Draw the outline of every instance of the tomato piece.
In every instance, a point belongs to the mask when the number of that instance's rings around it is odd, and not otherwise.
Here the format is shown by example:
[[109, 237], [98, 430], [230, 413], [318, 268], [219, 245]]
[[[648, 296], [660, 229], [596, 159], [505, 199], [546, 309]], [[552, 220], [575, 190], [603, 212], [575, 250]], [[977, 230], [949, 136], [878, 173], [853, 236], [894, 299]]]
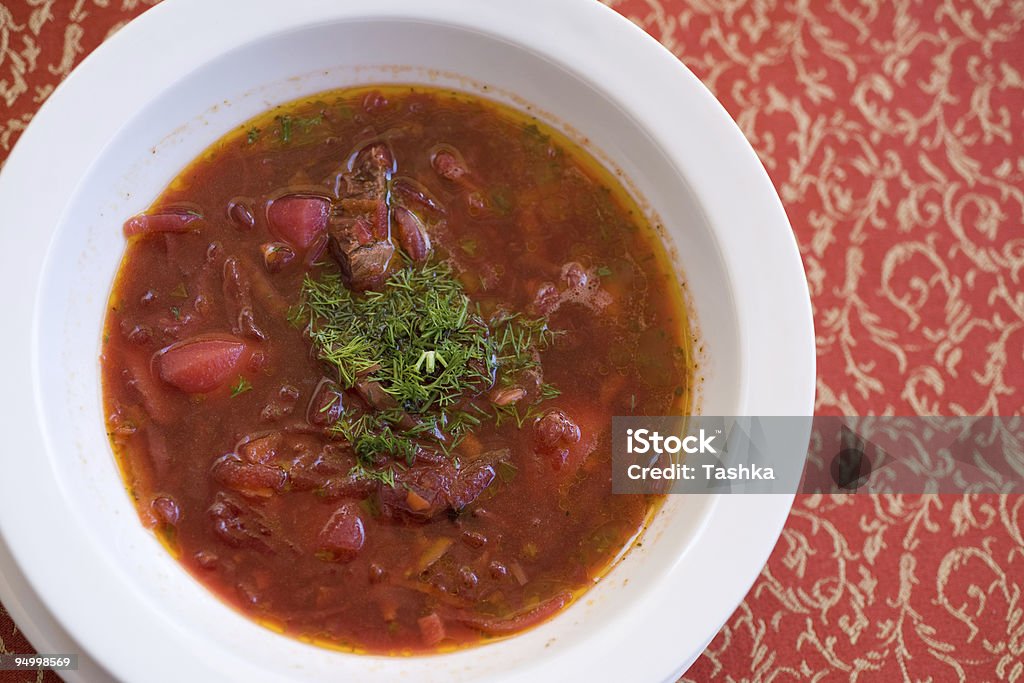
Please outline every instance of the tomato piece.
[[180, 211], [170, 211], [152, 214], [139, 214], [130, 218], [124, 224], [123, 229], [125, 237], [130, 237], [142, 234], [165, 233], [179, 233], [188, 232], [198, 229], [202, 215], [196, 212], [184, 210]]
[[424, 617], [419, 618], [418, 623], [423, 641], [426, 646], [432, 647], [438, 644], [447, 637], [443, 622], [437, 613], [432, 613]]
[[329, 200], [323, 197], [303, 195], [286, 195], [270, 202], [267, 209], [267, 217], [271, 230], [275, 235], [298, 249], [305, 250], [325, 233], [331, 208]]
[[221, 386], [235, 374], [240, 366], [247, 345], [239, 338], [227, 335], [198, 337], [173, 344], [158, 353], [155, 359], [159, 375], [164, 381], [181, 390], [190, 393], [206, 393]]

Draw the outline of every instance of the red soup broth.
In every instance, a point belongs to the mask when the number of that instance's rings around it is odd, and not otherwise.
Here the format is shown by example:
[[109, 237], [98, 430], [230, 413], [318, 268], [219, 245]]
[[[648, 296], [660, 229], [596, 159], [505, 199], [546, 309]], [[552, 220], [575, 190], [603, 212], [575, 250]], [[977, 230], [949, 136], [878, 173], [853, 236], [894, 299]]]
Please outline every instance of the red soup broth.
[[[125, 222], [126, 247], [110, 297], [102, 350], [103, 397], [111, 443], [140, 516], [196, 580], [252, 619], [299, 638], [359, 652], [402, 653], [441, 651], [509, 635], [549, 619], [585, 591], [637, 536], [661, 498], [611, 494], [610, 431], [612, 415], [677, 414], [690, 406], [693, 370], [680, 286], [660, 237], [615, 178], [568, 138], [528, 115], [469, 94], [415, 86], [335, 90], [278, 107], [223, 137], [180, 173], [147, 212]], [[455, 298], [429, 301], [433, 307], [467, 301], [468, 321], [459, 332], [437, 332], [460, 359], [460, 338], [475, 340], [486, 361], [469, 360], [444, 413], [409, 395], [385, 369], [397, 362], [406, 376], [428, 386], [458, 360], [420, 351], [418, 376], [397, 355], [415, 336], [391, 344], [388, 317], [361, 353], [390, 359], [348, 377], [324, 357], [312, 330], [349, 335], [357, 309], [408, 292], [414, 311], [398, 320], [433, 320], [420, 306], [434, 288], [398, 290], [403, 273]], [[346, 307], [331, 329], [304, 303], [307, 282], [326, 282]], [[526, 335], [519, 345], [500, 336]], [[472, 412], [479, 422], [457, 421]]]

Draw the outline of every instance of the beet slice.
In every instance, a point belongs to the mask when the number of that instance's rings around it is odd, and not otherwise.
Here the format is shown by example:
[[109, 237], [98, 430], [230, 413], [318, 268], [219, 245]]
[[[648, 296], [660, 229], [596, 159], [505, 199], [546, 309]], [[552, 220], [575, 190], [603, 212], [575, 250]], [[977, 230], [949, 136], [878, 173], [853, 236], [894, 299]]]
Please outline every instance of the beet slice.
[[308, 195], [285, 195], [270, 202], [267, 208], [267, 218], [271, 231], [278, 237], [300, 250], [305, 250], [325, 233], [331, 208], [329, 200], [323, 197]]
[[186, 340], [174, 344], [159, 352], [155, 360], [159, 376], [166, 382], [185, 392], [192, 393], [205, 393], [217, 388], [234, 375], [241, 364], [243, 354], [248, 346], [241, 339], [228, 335], [207, 335]]
[[162, 233], [180, 233], [189, 232], [198, 229], [202, 215], [194, 211], [181, 210], [179, 211], [168, 211], [150, 214], [139, 214], [130, 218], [124, 223], [123, 230], [126, 237], [149, 234]]

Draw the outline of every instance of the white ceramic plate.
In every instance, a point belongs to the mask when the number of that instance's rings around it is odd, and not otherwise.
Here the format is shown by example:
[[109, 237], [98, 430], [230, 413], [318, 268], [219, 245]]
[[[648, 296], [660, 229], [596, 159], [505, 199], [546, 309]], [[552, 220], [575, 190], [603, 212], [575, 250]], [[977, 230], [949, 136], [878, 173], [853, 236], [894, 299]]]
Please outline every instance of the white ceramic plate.
[[593, 0], [481, 2], [476, 0], [242, 1], [168, 0], [133, 22], [93, 53], [45, 103], [11, 155], [0, 177], [4, 248], [0, 253], [0, 280], [10, 295], [0, 353], [6, 388], [0, 404], [4, 441], [0, 463], [0, 532], [12, 559], [0, 595], [38, 649], [81, 648], [119, 679], [129, 681], [463, 681], [666, 680], [688, 667], [742, 599], [775, 544], [791, 504], [791, 496], [673, 497], [635, 550], [583, 599], [547, 624], [512, 639], [447, 655], [404, 658], [358, 656], [319, 649], [264, 630], [226, 607], [186, 574], [141, 525], [125, 493], [104, 433], [97, 360], [104, 307], [123, 246], [120, 226], [125, 217], [144, 209], [187, 162], [230, 128], [272, 105], [327, 88], [368, 81], [414, 81], [459, 87], [526, 107], [578, 137], [631, 180], [642, 200], [661, 220], [685, 277], [705, 348], [703, 409], [706, 414], [811, 414], [814, 388], [814, 344], [809, 298], [798, 252], [783, 208], [755, 154], [720, 105], [684, 66], [639, 29]]

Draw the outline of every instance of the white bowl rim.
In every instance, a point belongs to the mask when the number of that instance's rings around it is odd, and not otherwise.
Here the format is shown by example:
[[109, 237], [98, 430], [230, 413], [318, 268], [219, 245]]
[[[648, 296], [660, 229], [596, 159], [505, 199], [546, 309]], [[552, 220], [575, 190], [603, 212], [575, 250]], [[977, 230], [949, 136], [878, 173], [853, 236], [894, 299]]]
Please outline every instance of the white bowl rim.
[[[715, 224], [735, 227], [717, 233], [730, 274], [758, 287], [757, 301], [739, 296], [736, 314], [765, 335], [741, 340], [749, 366], [744, 368], [744, 407], [749, 415], [808, 415], [813, 412], [815, 349], [810, 301], [798, 248], [779, 198], [753, 150], [723, 108], [689, 70], [657, 42], [611, 10], [591, 0], [524, 0], [510, 13], [495, 4], [464, 0], [435, 0], [427, 5], [410, 0], [380, 0], [368, 3], [309, 0], [299, 3], [205, 2], [201, 0], [170, 0], [144, 13], [90, 55], [48, 99], [13, 150], [0, 177], [0, 201], [10, 226], [42, 226], [9, 236], [9, 248], [0, 253], [0, 277], [12, 292], [32, 290], [10, 302], [8, 332], [0, 343], [0, 361], [9, 382], [2, 420], [10, 439], [2, 458], [7, 476], [0, 478], [0, 533], [45, 606], [87, 651], [123, 680], [144, 680], [153, 666], [172, 667], [178, 680], [204, 680], [203, 657], [168, 660], [167, 642], [133, 640], [132, 650], [124, 647], [126, 634], [139, 629], [164, 630], [173, 643], [174, 631], [159, 623], [142, 626], [129, 621], [102, 581], [102, 564], [62, 529], [59, 491], [43, 487], [55, 475], [42, 460], [24, 456], [46, 447], [35, 416], [46, 408], [35, 400], [11, 400], [13, 393], [33, 394], [36, 339], [33, 321], [37, 290], [53, 227], [59, 223], [67, 199], [100, 151], [100, 144], [118, 130], [117, 108], [122, 99], [149, 101], [161, 87], [227, 49], [273, 33], [327, 21], [400, 18], [443, 23], [504, 36], [542, 53], [556, 51], [559, 59], [583, 72], [599, 63], [605, 87], [618, 93], [650, 94], [647, 83], [671, 82], [675, 87], [660, 90], [658, 107], [644, 111], [643, 124], [665, 143], [664, 153], [687, 173], [702, 207]], [[688, 612], [696, 610], [718, 630], [748, 590], [774, 546], [792, 503], [792, 495], [718, 497], [707, 525], [690, 550], [702, 562], [680, 562], [671, 570], [678, 584], [697, 588], [691, 592], [676, 591], [640, 606], [632, 618], [655, 611], [678, 610], [678, 630], [635, 628], [635, 642], [623, 642], [620, 652], [592, 652], [588, 662], [558, 663], [566, 671], [611, 671], [613, 659], [629, 655], [636, 680], [665, 679], [690, 663], [699, 650], [683, 662], [678, 647]], [[190, 41], [189, 50], [149, 57], [144, 71], [133, 64], [132, 55], [146, 54], [167, 26], [189, 26], [195, 19], [219, 26], [219, 42]], [[77, 571], [97, 572], [97, 590], [90, 595], [70, 594], [61, 580], [71, 555]], [[686, 108], [706, 124], [698, 133], [676, 131], [671, 113]], [[546, 34], [564, 30], [557, 48], [531, 29], [531, 18], [544, 13]], [[25, 511], [47, 509], [46, 518], [22, 525]], [[40, 183], [38, 160], [46, 158], [46, 184]], [[746, 232], [754, 221], [760, 231], [756, 245]], [[728, 188], [721, 185], [718, 168], [731, 178]], [[118, 91], [103, 89], [102, 83], [122, 83]], [[637, 64], [650, 78], [635, 79]]]

